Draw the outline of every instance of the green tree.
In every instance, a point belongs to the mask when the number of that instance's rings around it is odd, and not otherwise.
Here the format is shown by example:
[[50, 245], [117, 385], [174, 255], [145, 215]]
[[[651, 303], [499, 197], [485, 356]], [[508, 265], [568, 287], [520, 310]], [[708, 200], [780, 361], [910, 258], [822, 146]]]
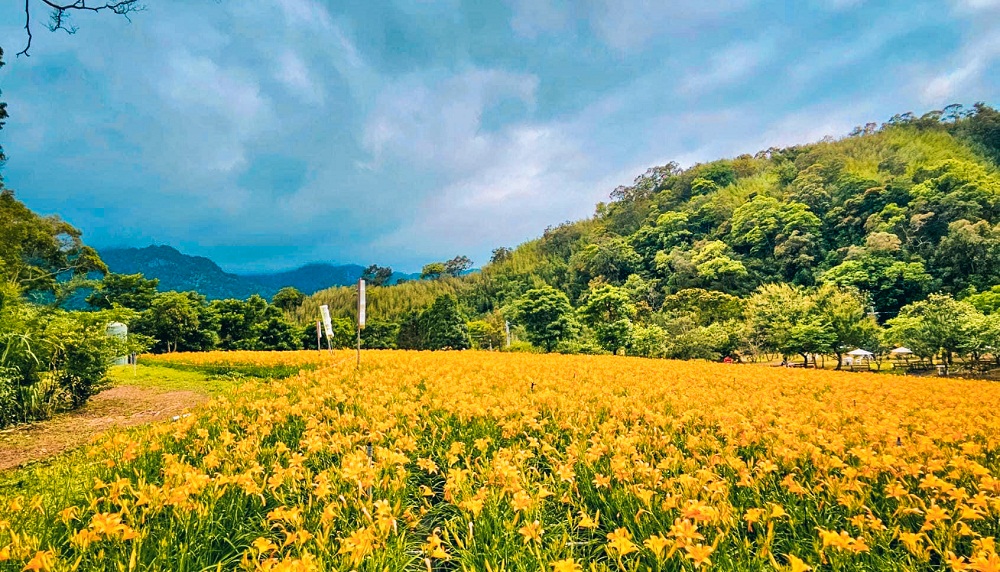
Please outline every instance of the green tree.
[[138, 311], [143, 311], [149, 308], [157, 293], [158, 279], [146, 279], [141, 273], [133, 274], [116, 274], [112, 273], [105, 276], [95, 289], [86, 299], [87, 304], [98, 309], [110, 309], [117, 306]]
[[886, 234], [870, 235], [866, 248], [858, 249], [840, 264], [821, 274], [820, 281], [857, 289], [869, 295], [873, 306], [879, 316], [893, 316], [903, 306], [922, 298], [932, 286], [934, 280], [920, 261], [902, 261], [902, 254], [897, 243], [884, 240]]
[[399, 324], [380, 320], [370, 320], [361, 332], [362, 347], [366, 349], [397, 349], [397, 338], [400, 328]]
[[212, 301], [211, 307], [216, 317], [221, 348], [229, 350], [285, 350], [298, 349], [300, 345], [300, 335], [291, 324], [286, 321], [282, 312], [277, 306], [268, 304], [266, 300], [258, 295], [253, 295], [245, 300], [228, 299]]
[[621, 284], [633, 273], [638, 269], [642, 260], [628, 242], [619, 237], [611, 237], [588, 245], [572, 256], [570, 265], [584, 283], [594, 278], [602, 278], [614, 284]]
[[623, 288], [609, 285], [602, 285], [588, 293], [579, 313], [584, 323], [594, 330], [598, 343], [605, 349], [613, 353], [628, 346], [633, 323], [636, 313], [636, 309], [630, 298], [628, 291]]
[[743, 301], [738, 297], [722, 292], [695, 288], [681, 290], [664, 298], [661, 311], [671, 316], [691, 315], [697, 325], [705, 326], [711, 323], [727, 321], [742, 318]]
[[0, 427], [47, 417], [59, 410], [81, 406], [93, 395], [107, 384], [106, 374], [112, 358], [145, 349], [136, 335], [122, 340], [107, 334], [108, 324], [115, 321], [132, 321], [134, 312], [122, 309], [92, 312], [68, 312], [61, 309], [31, 304], [23, 299], [15, 284], [0, 281]]
[[451, 293], [438, 297], [432, 305], [421, 314], [420, 320], [426, 332], [426, 349], [435, 350], [449, 349], [458, 350], [466, 349], [470, 347], [469, 333], [466, 324], [466, 319], [459, 307], [457, 299]]
[[973, 113], [968, 119], [962, 130], [982, 151], [984, 155], [991, 158], [995, 165], [1000, 165], [1000, 112], [981, 102], [975, 104]]
[[449, 260], [444, 263], [444, 273], [454, 277], [460, 276], [472, 268], [473, 264], [472, 260], [466, 256], [460, 255]]
[[573, 318], [573, 310], [567, 297], [564, 293], [549, 286], [528, 290], [514, 305], [514, 320], [524, 327], [528, 341], [543, 348], [550, 353], [560, 341], [567, 340], [575, 336], [579, 328]]
[[497, 323], [488, 316], [487, 319], [474, 320], [467, 323], [470, 340], [474, 349], [489, 350], [497, 350], [503, 348], [505, 344], [505, 335], [502, 323]]
[[[785, 355], [799, 353], [801, 339], [792, 339], [792, 329], [797, 326], [811, 323], [813, 304], [804, 289], [787, 284], [766, 284], [757, 289], [746, 301], [745, 312], [747, 327], [747, 344], [757, 352], [779, 352]], [[800, 337], [806, 330], [800, 329], [797, 333]]]
[[298, 308], [304, 301], [307, 296], [295, 287], [288, 286], [282, 288], [273, 296], [271, 304], [284, 312], [291, 312]]
[[506, 261], [510, 258], [514, 251], [508, 247], [499, 247], [492, 250], [490, 261], [491, 264], [498, 264]]
[[951, 296], [940, 294], [932, 294], [925, 300], [917, 301], [902, 308], [898, 316], [888, 321], [889, 334], [894, 341], [911, 349], [920, 356], [932, 357], [940, 353], [946, 365], [951, 365], [955, 354], [961, 355], [967, 351], [972, 343], [970, 327], [981, 314], [969, 303], [954, 300]]
[[708, 241], [697, 246], [696, 250], [692, 253], [691, 262], [694, 266], [700, 280], [707, 286], [722, 290], [739, 290], [743, 281], [748, 277], [748, 271], [743, 263], [730, 257], [728, 247], [723, 241]]
[[805, 204], [793, 202], [783, 202], [771, 197], [758, 196], [734, 210], [731, 221], [733, 246], [755, 257], [764, 258], [773, 256], [776, 249], [792, 236], [815, 236], [820, 232], [821, 220], [813, 214]]
[[932, 267], [951, 291], [961, 291], [970, 286], [978, 288], [988, 288], [1000, 282], [1000, 224], [993, 225], [984, 220], [973, 222], [963, 219], [949, 223], [947, 233], [941, 240], [934, 252]]
[[420, 277], [422, 279], [437, 279], [443, 275], [448, 271], [444, 262], [434, 262], [423, 266]]
[[963, 219], [974, 221], [985, 219], [993, 221], [1000, 215], [1000, 177], [978, 163], [957, 159], [948, 159], [939, 163], [918, 168], [914, 175], [915, 184], [910, 190], [911, 199], [909, 207], [912, 213], [910, 225], [913, 236], [920, 248], [919, 253], [929, 259], [935, 245], [947, 233], [950, 223]]
[[[336, 348], [345, 348], [354, 347], [356, 340], [356, 328], [353, 320], [349, 318], [334, 317], [331, 321], [333, 332], [332, 341], [329, 347]], [[323, 349], [327, 348], [326, 335], [321, 326], [322, 347], [317, 346], [316, 323], [310, 323], [303, 326], [299, 333], [299, 344], [302, 348], [308, 350]]]
[[91, 272], [107, 273], [107, 269], [95, 250], [83, 244], [80, 231], [56, 217], [42, 217], [34, 213], [14, 197], [13, 191], [6, 189], [0, 191], [0, 279], [15, 282], [23, 292], [57, 294], [66, 288], [66, 280], [73, 277], [84, 278]]
[[965, 299], [968, 302], [978, 309], [981, 312], [988, 315], [1000, 312], [1000, 284], [982, 292], [977, 292], [973, 289]]
[[871, 331], [879, 327], [874, 317], [870, 315], [864, 297], [854, 290], [828, 284], [820, 287], [813, 296], [816, 311], [822, 324], [826, 324], [829, 335], [829, 348], [837, 357], [836, 369], [841, 370], [844, 352], [860, 347], [868, 351], [874, 351], [863, 346], [866, 341], [871, 340]]
[[255, 326], [256, 349], [282, 351], [287, 351], [301, 349], [301, 345], [294, 326], [281, 317], [272, 315], [261, 323]]
[[361, 278], [365, 280], [367, 284], [375, 287], [386, 285], [393, 275], [393, 271], [391, 267], [384, 267], [376, 264], [372, 264], [363, 271]]
[[177, 351], [181, 343], [186, 339], [199, 337], [201, 324], [197, 303], [188, 294], [170, 291], [162, 293], [155, 297], [143, 318], [145, 326], [143, 330], [163, 344], [165, 351], [170, 352]]
[[639, 324], [634, 326], [630, 340], [629, 352], [633, 355], [651, 358], [661, 358], [666, 357], [669, 341], [667, 332], [661, 327], [655, 324]]

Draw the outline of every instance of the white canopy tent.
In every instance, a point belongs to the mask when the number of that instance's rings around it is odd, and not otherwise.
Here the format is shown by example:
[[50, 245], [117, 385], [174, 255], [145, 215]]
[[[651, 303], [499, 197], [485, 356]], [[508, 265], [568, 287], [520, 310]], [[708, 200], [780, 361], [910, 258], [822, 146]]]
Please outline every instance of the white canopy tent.
[[856, 357], [865, 358], [870, 358], [874, 356], [874, 353], [859, 348], [846, 353], [849, 355]]
[[913, 354], [912, 350], [905, 347], [899, 347], [890, 351], [890, 355], [908, 355]]

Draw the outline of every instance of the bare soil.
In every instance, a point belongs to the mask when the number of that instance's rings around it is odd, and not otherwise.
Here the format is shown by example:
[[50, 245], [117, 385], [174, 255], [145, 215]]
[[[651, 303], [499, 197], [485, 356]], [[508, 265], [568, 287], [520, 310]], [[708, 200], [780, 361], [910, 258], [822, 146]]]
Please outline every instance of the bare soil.
[[0, 431], [0, 472], [53, 456], [67, 450], [87, 444], [110, 428], [133, 426], [171, 418], [188, 410], [208, 399], [207, 394], [186, 390], [166, 391], [159, 389], [124, 385], [111, 388], [91, 398], [85, 406], [75, 411], [59, 414], [48, 420], [18, 426]]

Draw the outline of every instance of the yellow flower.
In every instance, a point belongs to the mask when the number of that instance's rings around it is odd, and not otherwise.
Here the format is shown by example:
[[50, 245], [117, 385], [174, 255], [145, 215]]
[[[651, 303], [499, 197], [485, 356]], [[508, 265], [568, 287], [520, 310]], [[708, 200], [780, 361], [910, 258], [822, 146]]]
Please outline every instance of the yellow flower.
[[658, 559], [662, 557], [665, 548], [671, 544], [671, 541], [659, 535], [653, 535], [645, 540], [643, 543], [647, 548], [649, 548]]
[[813, 569], [796, 556], [790, 554], [787, 556], [789, 567], [790, 572], [806, 572]]
[[577, 526], [581, 528], [588, 529], [594, 529], [599, 526], [600, 512], [598, 511], [593, 518], [589, 516], [585, 513], [581, 511], [579, 514], [580, 519]]
[[711, 564], [710, 556], [714, 550], [713, 546], [697, 544], [685, 546], [685, 551], [687, 552], [687, 556], [692, 562], [697, 569], [704, 564]]
[[608, 548], [615, 551], [621, 556], [637, 551], [638, 549], [632, 541], [632, 534], [624, 527], [616, 529], [614, 532], [606, 534], [609, 541]]
[[576, 563], [574, 559], [565, 559], [550, 563], [555, 572], [582, 572], [582, 568], [580, 564]]
[[532, 541], [541, 542], [541, 537], [543, 530], [538, 520], [520, 527], [519, 532], [524, 538], [524, 543], [527, 544]]
[[437, 529], [427, 538], [427, 542], [424, 546], [424, 553], [430, 558], [447, 560], [451, 556], [444, 550], [443, 541], [438, 534]]
[[55, 561], [55, 554], [50, 551], [39, 551], [28, 561], [22, 570], [27, 571], [45, 571], [52, 570], [52, 567]]

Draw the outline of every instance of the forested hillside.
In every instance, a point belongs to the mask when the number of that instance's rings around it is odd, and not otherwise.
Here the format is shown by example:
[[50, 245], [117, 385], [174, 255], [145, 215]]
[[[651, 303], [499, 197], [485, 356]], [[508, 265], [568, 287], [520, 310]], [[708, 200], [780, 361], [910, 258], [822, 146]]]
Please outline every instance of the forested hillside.
[[[983, 304], [984, 292], [1000, 283], [1000, 113], [980, 103], [967, 111], [956, 105], [920, 116], [900, 114], [883, 124], [867, 124], [843, 138], [738, 156], [682, 169], [673, 163], [649, 169], [630, 185], [613, 190], [609, 203], [599, 204], [593, 218], [549, 227], [540, 238], [513, 249], [497, 249], [491, 262], [455, 291], [470, 317], [497, 311], [523, 325], [530, 320], [518, 306], [527, 291], [551, 286], [566, 296], [575, 320], [558, 341], [597, 342], [606, 349], [637, 348], [653, 326], [656, 347], [676, 345], [679, 338], [711, 351], [664, 350], [668, 355], [717, 357], [752, 343], [746, 331], [748, 299], [766, 294], [765, 284], [786, 285], [788, 291], [770, 291], [771, 302], [785, 298], [784, 306], [803, 305], [802, 320], [784, 316], [789, 323], [823, 319], [804, 308], [832, 304], [831, 295], [853, 297], [853, 303], [835, 302], [840, 307], [855, 307], [881, 324], [897, 316], [904, 307], [937, 292]], [[335, 304], [342, 297], [348, 314], [350, 297], [329, 291], [316, 294], [316, 299]], [[376, 313], [374, 317], [397, 321], [398, 315]], [[616, 322], [619, 333], [600, 332]]]
[[1000, 155], [1000, 113], [978, 105], [969, 116], [954, 108], [917, 118], [899, 115], [880, 127], [871, 124], [840, 140], [765, 151], [680, 169], [674, 164], [651, 168], [631, 185], [614, 190], [611, 203], [599, 205], [593, 219], [549, 228], [541, 239], [517, 249], [516, 258], [534, 258], [535, 264], [519, 269], [504, 261], [489, 273], [499, 276], [538, 274], [579, 302], [594, 280], [624, 286], [631, 276], [633, 290], [641, 279], [652, 294], [646, 302], [657, 308], [663, 296], [688, 288], [704, 288], [744, 296], [763, 283], [780, 282], [809, 286], [826, 282], [857, 287], [870, 293], [875, 310], [883, 317], [894, 315], [901, 306], [936, 290], [957, 294], [970, 288], [985, 289], [997, 284], [1000, 274], [1000, 176], [995, 162]]

